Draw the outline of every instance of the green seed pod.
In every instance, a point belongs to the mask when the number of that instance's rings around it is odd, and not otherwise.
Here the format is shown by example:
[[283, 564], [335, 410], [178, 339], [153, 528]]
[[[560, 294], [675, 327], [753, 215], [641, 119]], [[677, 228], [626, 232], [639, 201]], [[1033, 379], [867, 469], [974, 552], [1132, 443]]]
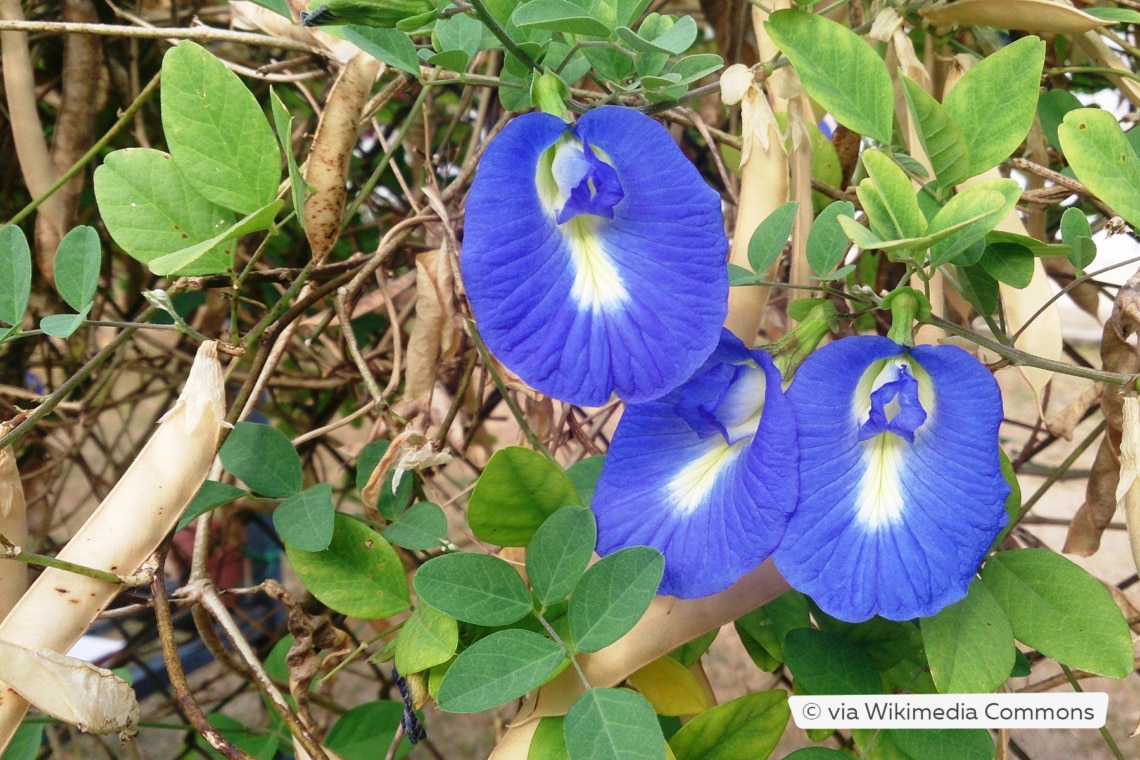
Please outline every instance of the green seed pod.
[[410, 18], [435, 13], [435, 4], [430, 0], [327, 0], [327, 2], [315, 3], [311, 10], [301, 12], [301, 26], [314, 27], [333, 25], [358, 25], [377, 28], [395, 28], [399, 22]]

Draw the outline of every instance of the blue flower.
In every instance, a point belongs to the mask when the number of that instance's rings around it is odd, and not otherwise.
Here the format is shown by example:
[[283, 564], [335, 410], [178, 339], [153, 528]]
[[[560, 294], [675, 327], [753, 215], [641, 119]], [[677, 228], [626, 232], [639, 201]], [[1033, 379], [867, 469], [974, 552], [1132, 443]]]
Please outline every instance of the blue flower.
[[631, 545], [652, 545], [665, 555], [665, 570], [659, 592], [689, 599], [719, 592], [759, 565], [779, 543], [797, 495], [796, 427], [791, 405], [782, 390], [780, 374], [765, 351], [748, 349], [726, 330], [716, 351], [688, 382], [660, 400], [627, 406], [614, 435], [592, 504], [598, 524], [597, 552], [602, 556]]
[[997, 433], [1003, 415], [1000, 391], [990, 372], [970, 355], [954, 346], [923, 346], [907, 349], [883, 337], [854, 337], [838, 341], [813, 353], [800, 367], [787, 394], [795, 410], [800, 446], [800, 496], [783, 541], [772, 557], [791, 586], [811, 596], [823, 611], [844, 621], [861, 622], [877, 614], [897, 621], [927, 616], [964, 597], [983, 557], [1008, 519], [1003, 506], [1010, 488], [1002, 477]]
[[574, 127], [549, 114], [532, 113], [513, 119], [485, 150], [467, 202], [461, 267], [467, 294], [482, 337], [491, 351], [526, 383], [550, 397], [581, 405], [601, 405], [614, 393], [628, 402], [658, 399], [688, 378], [714, 350], [727, 309], [727, 247], [719, 195], [709, 187], [661, 125], [635, 110], [605, 106], [583, 115]]

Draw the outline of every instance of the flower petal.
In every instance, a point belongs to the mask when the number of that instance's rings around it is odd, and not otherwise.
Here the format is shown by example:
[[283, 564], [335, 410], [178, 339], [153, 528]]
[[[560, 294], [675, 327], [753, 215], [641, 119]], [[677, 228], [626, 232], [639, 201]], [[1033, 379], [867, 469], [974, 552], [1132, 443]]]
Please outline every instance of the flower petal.
[[[914, 430], [913, 444], [902, 433], [888, 429], [866, 441], [858, 440], [869, 406], [866, 376], [884, 360], [905, 359], [908, 352], [887, 338], [859, 337], [840, 340], [815, 352], [801, 366], [787, 395], [795, 408], [800, 446], [800, 499], [773, 560], [792, 586], [811, 596], [827, 614], [855, 623], [878, 614], [897, 621], [930, 615], [963, 597], [988, 548], [1006, 522], [1004, 503], [1009, 490], [1001, 474], [997, 432], [1003, 415], [999, 389], [988, 370], [967, 353], [953, 346], [921, 346], [908, 351], [927, 419]], [[905, 403], [902, 413], [914, 415], [913, 398]]]
[[759, 565], [778, 544], [796, 497], [796, 454], [794, 417], [781, 388], [780, 374], [763, 351], [750, 352], [765, 376], [764, 405], [756, 435], [730, 444], [719, 434], [701, 437], [677, 411], [679, 400], [708, 389], [700, 386], [726, 379], [713, 361], [680, 389], [661, 400], [627, 406], [612, 442], [592, 504], [598, 523], [597, 551], [602, 556], [634, 544], [654, 546], [665, 555], [665, 572], [659, 592], [690, 599], [719, 592]]
[[[714, 349], [727, 308], [726, 242], [719, 199], [660, 124], [632, 109], [604, 106], [581, 117], [572, 132], [616, 173], [622, 197], [612, 205], [613, 219], [583, 213], [559, 226], [548, 195], [558, 187], [540, 188], [536, 180], [544, 153], [568, 132], [565, 124], [552, 115], [528, 114], [515, 118], [487, 148], [468, 197], [461, 266], [468, 297], [484, 341], [495, 355], [532, 387], [552, 397], [582, 405], [601, 405], [615, 392], [626, 401], [638, 402], [660, 397], [688, 378]], [[586, 169], [568, 159], [558, 169], [564, 185]], [[619, 197], [606, 177], [599, 188], [598, 208]], [[591, 158], [589, 171], [604, 175]]]

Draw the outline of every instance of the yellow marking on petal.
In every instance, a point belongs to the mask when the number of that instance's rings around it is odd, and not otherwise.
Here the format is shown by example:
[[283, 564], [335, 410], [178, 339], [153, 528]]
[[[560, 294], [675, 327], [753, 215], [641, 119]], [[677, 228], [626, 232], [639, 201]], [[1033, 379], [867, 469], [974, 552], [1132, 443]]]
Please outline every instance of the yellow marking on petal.
[[866, 468], [860, 482], [860, 491], [857, 503], [856, 519], [868, 529], [874, 530], [893, 524], [900, 519], [905, 506], [901, 485], [901, 470], [904, 447], [910, 445], [896, 435], [883, 433], [866, 442], [864, 448], [864, 460]]
[[566, 233], [565, 239], [570, 250], [574, 276], [571, 294], [581, 310], [588, 309], [595, 312], [614, 309], [622, 306], [628, 300], [629, 295], [614, 264], [594, 234], [595, 221], [587, 217], [578, 217], [561, 226]]
[[717, 437], [717, 444], [681, 469], [667, 485], [675, 512], [690, 513], [700, 506], [714, 486], [725, 468], [731, 465], [744, 451], [749, 439], [730, 445], [723, 443], [723, 439]]

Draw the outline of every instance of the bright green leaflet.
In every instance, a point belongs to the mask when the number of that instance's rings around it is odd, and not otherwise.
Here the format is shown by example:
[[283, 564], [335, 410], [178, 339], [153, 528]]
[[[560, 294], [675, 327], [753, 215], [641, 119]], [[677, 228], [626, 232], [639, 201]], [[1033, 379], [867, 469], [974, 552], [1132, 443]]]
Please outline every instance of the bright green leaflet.
[[1012, 628], [1002, 609], [983, 583], [975, 581], [971, 584], [966, 597], [923, 621], [922, 636], [932, 675], [940, 693], [988, 693], [997, 689], [1008, 677], [1014, 662], [1015, 645]]
[[19, 325], [26, 310], [31, 288], [32, 264], [30, 248], [22, 229], [14, 225], [0, 226], [0, 320], [10, 325]]
[[477, 712], [495, 707], [518, 698], [541, 685], [558, 672], [566, 660], [564, 650], [552, 640], [534, 632], [520, 629], [509, 629], [493, 633], [473, 644], [456, 658], [445, 674], [438, 690], [437, 701], [441, 710], [462, 713]]
[[1067, 90], [1055, 88], [1040, 94], [1038, 105], [1038, 115], [1044, 134], [1050, 145], [1061, 150], [1061, 146], [1058, 136], [1058, 128], [1067, 112], [1084, 107], [1077, 97]]
[[[323, 744], [343, 760], [375, 760], [378, 746], [386, 750], [391, 745], [402, 718], [404, 707], [403, 702], [388, 700], [378, 700], [358, 705], [344, 713], [331, 728]], [[408, 739], [402, 738], [394, 758], [404, 758], [414, 749]]]
[[1006, 46], [975, 64], [943, 99], [943, 109], [958, 124], [966, 141], [969, 158], [968, 176], [976, 176], [1004, 160], [1020, 145], [1032, 125], [1037, 106], [1040, 78], [1044, 61], [1045, 43], [1037, 37], [1026, 36]]
[[1082, 108], [1068, 112], [1058, 130], [1058, 135], [1065, 157], [1079, 180], [1133, 226], [1140, 226], [1140, 195], [1135, 191], [1140, 185], [1140, 160], [1111, 113], [1098, 109]]
[[870, 181], [878, 191], [890, 219], [890, 227], [896, 232], [892, 237], [909, 238], [919, 238], [927, 232], [927, 220], [920, 208], [910, 179], [891, 157], [879, 150], [870, 149], [863, 152], [862, 160], [869, 176], [861, 185]]
[[835, 266], [841, 262], [848, 247], [848, 239], [837, 219], [841, 215], [854, 218], [854, 205], [848, 201], [836, 201], [825, 208], [818, 214], [809, 231], [807, 242], [807, 260], [813, 271], [821, 275], [829, 274]]
[[735, 760], [739, 758], [767, 758], [780, 740], [790, 716], [787, 694], [783, 689], [750, 693], [704, 712], [682, 727], [668, 742], [677, 760]]
[[439, 506], [428, 502], [418, 502], [396, 516], [393, 522], [384, 529], [383, 534], [385, 538], [395, 545], [412, 550], [425, 550], [438, 548], [446, 541], [447, 531], [447, 517]]
[[533, 736], [527, 756], [527, 760], [569, 760], [564, 733], [565, 716], [549, 716], [541, 718]]
[[219, 457], [226, 470], [242, 480], [254, 493], [273, 498], [285, 498], [300, 492], [302, 487], [302, 468], [300, 459], [288, 438], [276, 428], [268, 425], [245, 422], [238, 422], [219, 451]]
[[647, 610], [660, 584], [664, 568], [664, 560], [660, 552], [650, 547], [636, 546], [626, 548], [605, 557], [589, 568], [571, 593], [569, 609], [570, 629], [575, 648], [581, 652], [595, 652], [614, 642], [630, 630]]
[[807, 747], [795, 751], [785, 757], [784, 760], [850, 760], [850, 755], [839, 751], [823, 747]]
[[[234, 216], [232, 212], [205, 199], [189, 184], [169, 155], [160, 151], [142, 148], [113, 151], [94, 172], [94, 188], [100, 212], [110, 234], [117, 244], [134, 259], [146, 264], [158, 258], [210, 240], [233, 224]], [[219, 244], [178, 274], [188, 275], [209, 274], [225, 271], [232, 263]]]
[[395, 662], [397, 670], [404, 675], [421, 672], [446, 661], [453, 656], [458, 645], [458, 625], [456, 619], [437, 610], [429, 605], [421, 602], [405, 622], [396, 641], [395, 652]]
[[914, 118], [920, 143], [929, 160], [940, 185], [944, 188], [950, 188], [969, 177], [970, 162], [968, 145], [960, 127], [936, 100], [919, 85], [905, 75], [902, 79], [908, 108]]
[[989, 232], [1013, 209], [1020, 197], [1021, 188], [1016, 181], [1008, 179], [996, 179], [977, 183], [956, 194], [930, 221], [928, 232], [932, 237], [954, 230], [930, 245], [930, 258], [933, 266], [938, 266], [951, 260]]
[[400, 559], [390, 545], [378, 534], [366, 525], [346, 515], [336, 514], [334, 518], [334, 535], [329, 547], [322, 552], [308, 552], [286, 545], [287, 557], [304, 586], [318, 599], [332, 609], [343, 614], [366, 620], [389, 617], [408, 608], [410, 604], [408, 585]]
[[893, 85], [886, 65], [870, 45], [847, 28], [821, 16], [797, 10], [780, 10], [771, 15], [765, 25], [773, 39], [792, 63], [809, 95], [834, 116], [837, 121], [858, 133], [869, 136], [883, 144], [890, 145], [893, 119]]
[[481, 540], [501, 546], [525, 546], [545, 519], [563, 506], [581, 504], [581, 500], [573, 483], [559, 466], [534, 451], [520, 447], [508, 447], [498, 451], [492, 456], [472, 492], [468, 507], [468, 519], [472, 532]]
[[281, 176], [281, 156], [271, 128], [255, 98], [235, 74], [213, 55], [194, 42], [184, 41], [166, 53], [162, 66], [161, 110], [163, 127], [171, 155], [188, 182], [203, 196], [213, 202], [242, 214], [250, 214], [273, 202]]
[[345, 39], [355, 44], [370, 55], [398, 69], [417, 76], [420, 74], [419, 61], [414, 44], [406, 34], [396, 29], [384, 29], [350, 25], [342, 27], [341, 33]]
[[204, 481], [182, 516], [179, 521], [177, 529], [182, 529], [197, 517], [217, 507], [230, 502], [248, 494], [246, 490], [228, 484], [210, 480]]
[[1049, 550], [1032, 548], [999, 553], [986, 562], [981, 575], [983, 581], [1007, 616], [1015, 637], [1043, 654], [1071, 667], [1114, 678], [1123, 678], [1133, 670], [1132, 646], [1128, 627], [1118, 607], [1100, 583], [1075, 563]]
[[789, 632], [784, 639], [783, 650], [786, 661], [796, 680], [808, 693], [824, 695], [859, 694], [882, 694], [881, 679], [873, 662], [861, 648], [837, 635], [810, 628], [801, 628]]
[[786, 246], [795, 218], [798, 202], [790, 200], [771, 212], [758, 226], [750, 238], [748, 249], [748, 259], [753, 271], [761, 274], [776, 261]]
[[583, 507], [567, 506], [554, 513], [542, 524], [527, 547], [526, 558], [527, 575], [538, 599], [545, 606], [562, 600], [573, 590], [585, 571], [593, 552], [596, 539], [596, 524], [592, 513]]
[[1030, 284], [1035, 270], [1035, 258], [1029, 250], [1016, 244], [998, 243], [987, 246], [979, 263], [986, 272], [997, 281], [1015, 288], [1025, 288]]
[[292, 118], [287, 108], [275, 89], [270, 87], [270, 110], [279, 145], [286, 158], [290, 187], [290, 194], [293, 207], [296, 213], [301, 214], [303, 209], [307, 186], [296, 160], [292, 148]]
[[163, 275], [182, 273], [190, 270], [202, 259], [220, 250], [227, 264], [222, 271], [233, 266], [234, 248], [232, 241], [245, 235], [270, 228], [284, 201], [274, 201], [244, 217], [212, 238], [179, 251], [165, 255], [148, 262], [148, 266], [154, 274]]
[[792, 630], [809, 627], [810, 623], [810, 611], [806, 598], [799, 592], [790, 590], [763, 606], [746, 614], [735, 621], [735, 628], [747, 652], [757, 666], [767, 672], [771, 672], [784, 663], [783, 645], [784, 637]]
[[563, 729], [570, 760], [662, 760], [666, 757], [664, 737], [651, 706], [640, 694], [624, 689], [592, 688], [580, 697], [567, 713]]
[[1092, 238], [1092, 231], [1087, 217], [1081, 209], [1076, 207], [1069, 207], [1062, 215], [1060, 229], [1063, 242], [1073, 248], [1067, 257], [1078, 276], [1082, 274], [1084, 268], [1090, 264], [1096, 255], [1096, 246]]
[[309, 552], [319, 552], [327, 548], [332, 540], [334, 528], [334, 518], [335, 510], [332, 498], [332, 486], [328, 483], [319, 483], [286, 499], [274, 510], [272, 518], [275, 528], [287, 545]]
[[98, 232], [90, 226], [82, 225], [74, 228], [66, 234], [59, 244], [53, 266], [57, 289], [63, 299], [76, 311], [81, 311], [90, 305], [99, 282], [102, 253]]
[[66, 339], [85, 323], [87, 315], [91, 308], [91, 304], [87, 304], [79, 314], [66, 314], [45, 316], [40, 323], [40, 328], [49, 336]]
[[436, 557], [420, 567], [413, 580], [414, 589], [422, 599], [439, 610], [460, 620], [484, 626], [508, 625], [528, 614], [532, 608], [530, 594], [518, 573], [511, 565], [498, 557], [482, 554], [463, 552]]

